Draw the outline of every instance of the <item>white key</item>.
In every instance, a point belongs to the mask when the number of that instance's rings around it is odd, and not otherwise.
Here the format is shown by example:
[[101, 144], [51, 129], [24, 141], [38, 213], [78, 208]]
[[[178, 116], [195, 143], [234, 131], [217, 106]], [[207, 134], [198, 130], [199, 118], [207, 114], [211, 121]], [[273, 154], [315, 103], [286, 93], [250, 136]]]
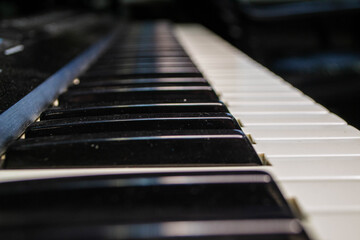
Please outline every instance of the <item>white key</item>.
[[313, 102], [315, 101], [308, 97], [304, 96], [253, 96], [250, 95], [246, 96], [239, 96], [235, 98], [227, 98], [226, 103], [228, 106], [232, 106], [248, 102], [294, 102], [298, 102], [315, 103]]
[[269, 125], [265, 126], [252, 126], [244, 127], [243, 130], [245, 132], [252, 135], [255, 140], [276, 140], [299, 139], [303, 140], [308, 139], [342, 139], [346, 138], [351, 139], [356, 138], [360, 138], [360, 131], [353, 127], [346, 125], [335, 125], [331, 126], [327, 125], [309, 125], [305, 126], [289, 125], [276, 125], [274, 126]]
[[337, 211], [317, 212], [311, 213], [311, 220], [312, 228], [316, 229], [317, 234], [319, 239], [328, 240], [337, 240], [341, 239], [352, 240], [356, 240], [360, 235], [360, 209], [352, 209], [347, 211]]
[[290, 178], [293, 177], [308, 177], [331, 176], [360, 176], [360, 156], [319, 156], [317, 157], [267, 157], [268, 161], [272, 164], [275, 175], [281, 178], [284, 177]]
[[249, 113], [245, 114], [240, 113], [236, 114], [233, 113], [234, 117], [238, 119], [242, 126], [272, 126], [277, 125], [281, 126], [288, 125], [301, 125], [299, 126], [306, 125], [345, 125], [346, 123], [344, 120], [334, 114], [330, 113], [323, 113], [297, 114], [281, 113], [283, 114], [278, 113], [274, 114], [273, 113], [265, 114], [267, 113], [259, 114], [254, 114]]
[[360, 177], [356, 176], [330, 177], [300, 177], [278, 178], [281, 183], [282, 188], [284, 189], [288, 196], [296, 196], [301, 204], [305, 211], [309, 212], [316, 211], [352, 209], [360, 208]]
[[252, 80], [246, 79], [223, 79], [220, 81], [215, 81], [217, 80], [212, 81], [209, 79], [208, 78], [209, 83], [215, 88], [218, 88], [224, 86], [230, 86], [228, 87], [235, 86], [265, 86], [284, 85], [288, 85], [287, 83], [274, 79], [266, 79], [268, 80], [260, 79], [256, 80], [250, 79]]
[[311, 157], [320, 156], [360, 156], [360, 139], [329, 139], [315, 140], [309, 139], [311, 140], [256, 140], [255, 148], [258, 153], [266, 153], [267, 156], [272, 157], [279, 157], [302, 156], [307, 156]]
[[300, 97], [304, 95], [299, 91], [295, 91], [291, 90], [292, 91], [282, 92], [259, 92], [261, 91], [253, 92], [242, 91], [235, 93], [223, 93], [221, 94], [221, 98], [225, 100], [230, 99], [228, 100], [235, 99], [241, 97], [276, 97], [274, 96], [283, 97], [293, 97], [297, 96]]
[[280, 104], [276, 105], [272, 104], [267, 104], [265, 105], [245, 105], [239, 106], [229, 107], [230, 112], [234, 115], [240, 114], [253, 113], [272, 113], [270, 112], [277, 113], [281, 112], [294, 113], [298, 112], [305, 113], [328, 113], [328, 110], [322, 106], [317, 104], [310, 105], [294, 104], [295, 105]]
[[219, 86], [216, 88], [216, 92], [222, 93], [226, 92], [226, 93], [246, 91], [249, 92], [257, 92], [261, 91], [268, 92], [272, 92], [287, 91], [292, 90], [292, 87], [291, 87], [287, 85], [278, 84], [278, 85], [261, 86], [247, 85], [243, 85], [235, 86], [237, 85], [231, 86]]

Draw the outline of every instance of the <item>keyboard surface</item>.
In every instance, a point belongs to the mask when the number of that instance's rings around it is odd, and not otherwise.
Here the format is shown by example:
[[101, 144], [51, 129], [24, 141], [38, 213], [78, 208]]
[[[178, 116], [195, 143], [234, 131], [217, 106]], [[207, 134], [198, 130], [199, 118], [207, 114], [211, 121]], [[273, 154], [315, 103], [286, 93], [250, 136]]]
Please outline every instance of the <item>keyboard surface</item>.
[[[73, 238], [93, 224], [97, 226], [93, 231], [95, 239], [144, 239], [169, 239], [175, 237], [187, 239], [195, 234], [196, 239], [310, 239], [322, 239], [326, 240], [346, 238], [353, 239], [360, 235], [356, 227], [360, 220], [359, 167], [359, 155], [360, 135], [358, 131], [299, 91], [200, 25], [179, 25], [174, 27], [166, 23], [130, 24], [126, 37], [119, 33], [105, 53], [60, 96], [53, 106], [45, 110], [38, 121], [31, 124], [26, 130], [24, 137], [11, 144], [3, 158], [1, 182], [0, 193], [4, 197], [2, 206], [13, 206], [0, 211], [14, 219], [3, 235], [13, 237], [12, 227], [28, 227], [36, 219], [40, 225], [48, 221], [48, 216], [39, 213], [49, 211], [60, 216], [45, 229], [30, 228], [29, 232], [38, 240], [50, 232], [67, 233], [61, 237]], [[69, 217], [75, 208], [81, 213], [75, 221], [76, 225], [70, 226]], [[142, 229], [178, 229], [185, 225], [183, 232], [145, 231]], [[24, 205], [20, 210], [17, 205], [24, 197], [39, 205]], [[25, 210], [29, 213], [26, 221], [18, 218]], [[113, 213], [114, 210], [127, 213], [121, 217]], [[86, 205], [81, 204], [85, 195], [90, 198]], [[110, 235], [95, 235], [106, 230]], [[98, 199], [98, 190], [106, 195]], [[126, 234], [120, 228], [139, 235]], [[289, 203], [284, 198], [297, 199]], [[69, 194], [73, 199], [61, 198]], [[65, 212], [59, 213], [57, 208], [63, 208]], [[303, 217], [297, 212], [297, 208], [303, 212]], [[104, 208], [108, 205], [115, 208]], [[21, 182], [28, 179], [36, 180]]]

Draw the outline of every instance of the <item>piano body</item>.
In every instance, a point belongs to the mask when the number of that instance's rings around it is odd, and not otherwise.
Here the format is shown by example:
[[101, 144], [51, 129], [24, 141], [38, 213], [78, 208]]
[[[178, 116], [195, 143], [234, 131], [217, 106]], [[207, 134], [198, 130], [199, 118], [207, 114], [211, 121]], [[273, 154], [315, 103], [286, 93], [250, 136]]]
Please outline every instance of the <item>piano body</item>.
[[[2, 43], [3, 51], [1, 72], [4, 76], [4, 87], [10, 87], [9, 78], [16, 77], [19, 95], [3, 102], [0, 123], [1, 168], [0, 175], [0, 236], [5, 239], [279, 239], [295, 240], [316, 239], [322, 240], [360, 239], [360, 132], [342, 119], [205, 27], [197, 23], [171, 23], [167, 21], [133, 22], [97, 14], [65, 12], [58, 12], [1, 23], [8, 31]], [[13, 28], [25, 25], [24, 29], [37, 27], [36, 38], [39, 42], [11, 40], [16, 32]], [[38, 60], [46, 65], [37, 72], [27, 71], [26, 65]], [[52, 53], [44, 52], [49, 57], [41, 60], [36, 56], [42, 48], [48, 50], [48, 46], [61, 49]], [[65, 44], [78, 44], [77, 51], [66, 52]], [[44, 29], [58, 37], [48, 40], [43, 34]], [[74, 39], [61, 38], [65, 28]], [[28, 75], [35, 79], [32, 86], [27, 86]], [[58, 56], [57, 62], [46, 64], [49, 58]], [[21, 68], [21, 74], [14, 74], [15, 68]], [[77, 40], [88, 36], [86, 43]], [[23, 64], [16, 65], [19, 57]]]

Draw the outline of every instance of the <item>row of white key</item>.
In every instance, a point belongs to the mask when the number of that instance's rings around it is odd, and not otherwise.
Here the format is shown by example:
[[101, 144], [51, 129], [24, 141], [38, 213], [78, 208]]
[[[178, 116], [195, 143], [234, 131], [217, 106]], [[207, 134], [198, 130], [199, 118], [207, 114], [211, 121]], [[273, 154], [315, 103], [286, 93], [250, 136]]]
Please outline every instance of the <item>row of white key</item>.
[[176, 32], [179, 39], [193, 60], [220, 96], [222, 101], [226, 103], [230, 111], [239, 121], [246, 133], [251, 135], [256, 150], [259, 154], [264, 153], [266, 158], [272, 166], [269, 170], [274, 173], [287, 196], [295, 196], [303, 210], [308, 215], [308, 219], [315, 231], [315, 235], [321, 240], [360, 239], [360, 171], [360, 132], [335, 115], [271, 72], [248, 57], [208, 30], [198, 25], [179, 25]]

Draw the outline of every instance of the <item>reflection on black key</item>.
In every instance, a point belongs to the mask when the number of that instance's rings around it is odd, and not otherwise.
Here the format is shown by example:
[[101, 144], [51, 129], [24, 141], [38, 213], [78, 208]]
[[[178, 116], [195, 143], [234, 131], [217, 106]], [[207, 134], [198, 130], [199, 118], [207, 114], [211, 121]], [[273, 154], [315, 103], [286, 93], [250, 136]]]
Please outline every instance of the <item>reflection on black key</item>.
[[104, 80], [100, 78], [99, 80], [85, 81], [81, 82], [81, 84], [72, 86], [71, 89], [83, 88], [100, 87], [116, 86], [117, 87], [154, 87], [175, 86], [209, 86], [208, 82], [202, 78], [158, 78], [154, 79], [150, 78], [146, 79], [106, 79]]
[[116, 105], [122, 104], [153, 103], [170, 103], [178, 102], [176, 103], [197, 102], [215, 102], [220, 101], [211, 87], [205, 86], [190, 87], [190, 86], [173, 87], [158, 87], [136, 88], [117, 88], [95, 89], [73, 90], [67, 92], [59, 97], [60, 105], [84, 106], [85, 105], [107, 105], [111, 104]]
[[309, 239], [298, 221], [294, 219], [293, 214], [275, 183], [267, 173], [259, 171], [233, 171], [231, 172], [210, 172], [164, 173], [109, 175], [65, 178], [12, 182], [0, 184], [0, 214], [8, 221], [0, 221], [1, 237], [6, 239], [17, 234], [24, 234], [30, 239], [84, 239], [150, 239], [188, 239], [291, 240], [305, 240]]
[[42, 114], [40, 118], [42, 120], [58, 119], [67, 118], [79, 117], [96, 116], [106, 115], [121, 114], [130, 114], [153, 113], [171, 113], [200, 112], [206, 113], [220, 112], [224, 113], [228, 111], [226, 107], [223, 103], [217, 102], [212, 103], [170, 103], [148, 104], [117, 105], [105, 106], [84, 107], [74, 108], [66, 108], [56, 107], [50, 108], [44, 112]]
[[42, 121], [33, 123], [26, 131], [26, 138], [58, 135], [63, 135], [87, 133], [125, 131], [168, 130], [216, 129], [240, 129], [238, 124], [231, 114], [227, 113], [188, 113], [138, 114], [127, 114], [106, 116], [86, 117]]
[[133, 68], [123, 69], [118, 69], [114, 68], [113, 70], [105, 70], [89, 71], [81, 76], [82, 79], [86, 78], [87, 79], [100, 78], [102, 77], [107, 78], [111, 77], [128, 78], [152, 78], [183, 77], [202, 77], [202, 75], [197, 68], [193, 67], [156, 67], [154, 68], [139, 68], [131, 69]]
[[104, 167], [128, 165], [134, 166], [149, 165], [156, 165], [160, 166], [167, 165], [176, 166], [199, 165], [261, 165], [261, 162], [249, 141], [241, 130], [228, 130], [205, 130], [177, 131], [179, 130], [166, 131], [118, 132], [59, 136], [36, 138], [31, 138], [15, 142], [8, 150], [5, 164], [5, 168], [46, 168], [69, 167]]
[[130, 62], [119, 63], [100, 65], [96, 65], [90, 68], [90, 71], [99, 70], [111, 70], [115, 68], [116, 69], [137, 68], [151, 68], [178, 67], [195, 67], [193, 63], [189, 62], [185, 61], [187, 62], [152, 62], [154, 63], [148, 62], [143, 62], [135, 63], [137, 62], [128, 63]]
[[141, 58], [152, 57], [150, 58], [157, 57], [180, 57], [187, 56], [187, 54], [182, 50], [162, 50], [154, 51], [156, 50], [138, 51], [128, 51], [130, 50], [116, 51], [112, 50], [112, 51], [102, 56], [101, 60], [104, 59], [104, 60], [110, 58], [110, 59], [127, 58]]
[[[79, 211], [77, 218], [67, 219], [52, 217], [48, 219], [49, 223], [68, 224], [75, 223], [80, 220], [85, 221], [103, 221], [110, 220], [114, 221], [139, 222], [155, 221], [226, 219], [267, 219], [292, 218], [293, 214], [270, 175], [260, 171], [237, 171], [225, 172], [184, 173], [161, 173], [97, 176], [93, 176], [63, 179], [28, 181], [21, 184], [17, 183], [0, 184], [1, 203], [0, 208], [1, 213], [28, 211], [33, 214], [28, 217], [39, 216], [41, 221], [41, 212], [45, 210], [58, 214], [65, 210], [87, 209], [88, 213]], [[30, 221], [23, 213], [24, 222]], [[32, 224], [38, 223], [37, 219], [33, 219]], [[87, 214], [89, 218], [84, 218]], [[97, 214], [99, 218], [94, 218]]]
[[109, 59], [100, 61], [95, 64], [98, 66], [105, 66], [109, 64], [113, 64], [132, 63], [130, 64], [139, 63], [165, 63], [163, 62], [171, 63], [175, 63], [192, 62], [190, 58], [186, 56], [182, 56], [184, 57], [172, 57], [152, 58], [139, 58], [119, 59]]

